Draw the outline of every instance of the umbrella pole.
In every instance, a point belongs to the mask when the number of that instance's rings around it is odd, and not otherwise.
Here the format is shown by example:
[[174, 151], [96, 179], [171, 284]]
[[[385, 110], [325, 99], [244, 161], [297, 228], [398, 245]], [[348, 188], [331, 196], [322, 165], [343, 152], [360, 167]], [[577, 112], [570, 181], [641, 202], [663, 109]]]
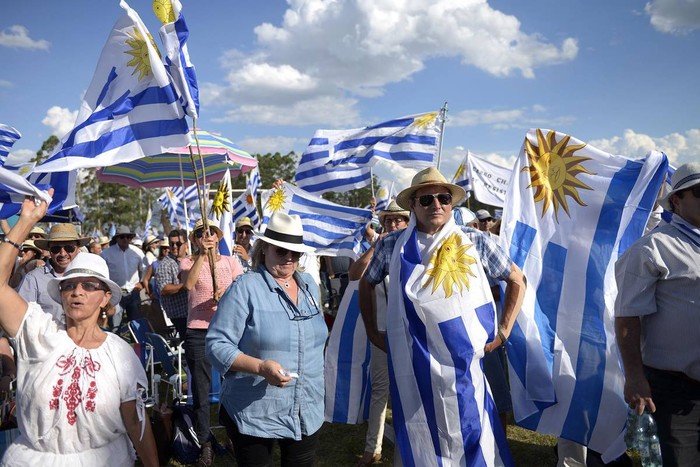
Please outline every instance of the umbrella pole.
[[[195, 177], [195, 183], [197, 184], [198, 194], [202, 216], [203, 227], [205, 233], [209, 234], [209, 227], [208, 216], [206, 208], [206, 201], [202, 192], [201, 184], [202, 185], [206, 186], [206, 177], [205, 168], [196, 129], [196, 119], [193, 119], [194, 123], [193, 131], [199, 159], [202, 171], [202, 183], [200, 184], [197, 174], [197, 169], [191, 145], [189, 147], [190, 157]], [[216, 253], [212, 250], [207, 251], [209, 261], [213, 287], [213, 298], [215, 302], [218, 302], [217, 293], [216, 258]]]

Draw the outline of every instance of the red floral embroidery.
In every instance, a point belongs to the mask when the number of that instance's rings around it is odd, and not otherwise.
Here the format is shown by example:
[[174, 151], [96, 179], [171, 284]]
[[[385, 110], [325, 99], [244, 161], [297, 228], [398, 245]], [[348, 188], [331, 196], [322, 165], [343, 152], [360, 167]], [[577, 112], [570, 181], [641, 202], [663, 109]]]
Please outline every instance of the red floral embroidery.
[[49, 410], [58, 410], [60, 404], [60, 400], [63, 400], [68, 411], [67, 418], [69, 424], [74, 425], [77, 420], [76, 410], [84, 400], [83, 394], [81, 388], [81, 379], [90, 379], [89, 385], [86, 396], [85, 410], [91, 412], [95, 412], [96, 405], [95, 400], [98, 389], [95, 380], [95, 373], [99, 371], [101, 367], [100, 363], [93, 360], [89, 351], [85, 351], [82, 357], [76, 357], [75, 353], [79, 350], [75, 348], [69, 356], [62, 356], [57, 360], [56, 365], [59, 369], [59, 376], [64, 376], [70, 373], [70, 382], [64, 391], [64, 379], [60, 377], [52, 389], [52, 398], [49, 402]]

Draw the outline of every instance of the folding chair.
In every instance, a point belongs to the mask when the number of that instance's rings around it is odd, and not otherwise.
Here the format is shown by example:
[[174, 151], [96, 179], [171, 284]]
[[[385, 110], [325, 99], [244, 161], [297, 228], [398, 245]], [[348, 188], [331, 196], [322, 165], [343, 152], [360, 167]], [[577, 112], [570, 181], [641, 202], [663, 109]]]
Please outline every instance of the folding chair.
[[144, 318], [129, 321], [127, 326], [136, 352], [142, 364], [150, 379], [151, 387], [149, 393], [148, 402], [151, 402], [155, 393], [154, 374], [154, 367], [153, 348], [147, 339], [146, 334], [153, 331], [148, 320]]
[[[183, 399], [183, 379], [182, 358], [183, 350], [181, 344], [173, 349], [168, 344], [164, 337], [158, 334], [151, 332], [146, 332], [146, 338], [148, 342], [152, 347], [154, 356], [153, 364], [160, 364], [161, 369], [160, 380], [168, 385], [168, 392], [166, 395], [166, 402], [171, 386], [173, 390], [174, 399]], [[159, 392], [154, 384], [153, 388], [156, 404], [158, 404]]]

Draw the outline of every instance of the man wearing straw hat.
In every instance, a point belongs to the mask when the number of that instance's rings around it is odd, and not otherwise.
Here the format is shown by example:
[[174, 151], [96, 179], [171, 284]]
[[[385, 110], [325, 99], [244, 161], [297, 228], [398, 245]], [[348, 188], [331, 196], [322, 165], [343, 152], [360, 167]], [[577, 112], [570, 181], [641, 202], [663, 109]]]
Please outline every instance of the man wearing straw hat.
[[86, 246], [91, 238], [80, 237], [74, 225], [70, 223], [61, 223], [53, 225], [46, 239], [38, 238], [34, 240], [35, 246], [40, 249], [49, 251], [49, 261], [26, 274], [18, 289], [19, 295], [28, 302], [37, 302], [43, 310], [50, 313], [54, 319], [62, 323], [64, 322], [63, 309], [60, 303], [56, 302], [49, 296], [47, 289], [49, 281], [54, 278], [61, 277], [69, 263], [78, 255], [82, 246]]
[[[512, 459], [480, 361], [484, 354], [505, 344], [517, 317], [525, 290], [525, 280], [522, 272], [496, 243], [482, 233], [470, 228], [456, 225], [451, 209], [465, 197], [465, 190], [449, 182], [435, 167], [416, 173], [410, 187], [398, 194], [397, 203], [412, 213], [407, 228], [393, 232], [378, 242], [374, 256], [360, 283], [360, 304], [363, 314], [375, 315], [374, 288], [388, 274], [391, 278], [388, 295], [386, 340], [375, 334], [369, 338], [380, 349], [389, 349], [390, 388], [397, 449], [404, 464], [417, 465], [469, 465], [479, 463], [487, 465], [512, 465]], [[497, 323], [494, 303], [488, 281], [488, 277], [507, 282], [502, 320]]]

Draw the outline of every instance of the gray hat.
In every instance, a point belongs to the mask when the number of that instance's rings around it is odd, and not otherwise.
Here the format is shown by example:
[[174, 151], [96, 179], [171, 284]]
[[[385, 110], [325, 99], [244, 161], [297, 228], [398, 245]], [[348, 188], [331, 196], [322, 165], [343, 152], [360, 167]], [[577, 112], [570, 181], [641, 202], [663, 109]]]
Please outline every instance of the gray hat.
[[136, 235], [128, 226], [124, 225], [120, 225], [117, 229], [116, 232], [112, 238], [112, 240], [114, 240], [121, 235], [127, 235], [131, 237], [135, 237]]
[[493, 219], [493, 217], [489, 211], [485, 209], [481, 209], [476, 212], [476, 217], [479, 221], [483, 221], [490, 218]]
[[672, 211], [672, 206], [670, 200], [671, 195], [678, 192], [694, 186], [700, 184], [700, 163], [693, 162], [682, 165], [676, 170], [671, 179], [671, 190], [658, 202], [662, 207], [668, 211]]

